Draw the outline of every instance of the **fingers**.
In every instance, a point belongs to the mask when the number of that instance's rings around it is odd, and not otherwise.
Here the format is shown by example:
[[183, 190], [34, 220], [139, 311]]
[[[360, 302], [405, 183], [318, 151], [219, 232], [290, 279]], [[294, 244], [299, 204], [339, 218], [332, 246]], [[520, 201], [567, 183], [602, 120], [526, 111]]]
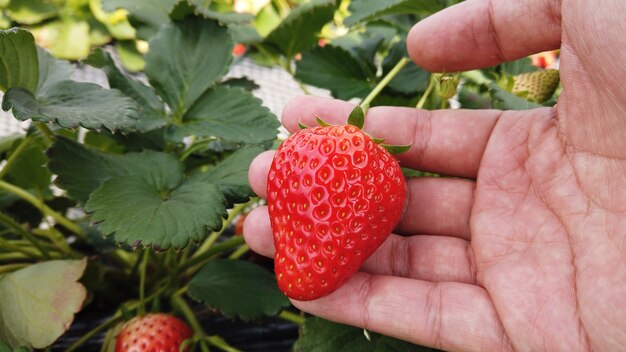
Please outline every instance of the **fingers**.
[[250, 185], [252, 189], [258, 196], [263, 198], [267, 198], [266, 192], [267, 184], [267, 179], [272, 160], [275, 153], [274, 151], [266, 151], [257, 156], [252, 162], [248, 171], [248, 178]]
[[358, 273], [336, 292], [318, 300], [307, 302], [292, 301], [297, 307], [314, 315], [338, 322], [356, 326], [419, 344], [446, 350], [485, 351], [507, 351], [511, 350], [495, 310], [485, 290], [477, 286], [458, 283], [437, 283], [394, 277]]
[[[469, 242], [461, 239], [441, 236], [418, 236], [406, 237], [391, 235], [371, 257], [367, 259], [363, 266], [362, 270], [372, 273], [398, 276], [423, 280], [474, 283], [475, 279], [475, 274], [473, 258], [469, 246]], [[244, 234], [246, 242], [255, 252], [272, 258], [275, 252], [267, 207], [259, 207], [249, 214], [246, 218], [244, 226]]]
[[404, 237], [391, 235], [374, 254], [366, 260], [361, 270], [373, 274], [394, 276], [436, 282], [457, 282], [473, 284], [476, 278], [474, 261], [469, 242], [461, 239], [442, 236], [421, 236]]
[[[500, 112], [496, 111], [449, 110], [429, 111], [411, 108], [391, 107], [374, 107], [368, 110], [364, 130], [377, 138], [385, 138], [386, 144], [413, 144], [410, 150], [397, 156], [402, 166], [449, 175], [472, 178], [476, 177], [481, 158], [491, 132]], [[316, 125], [316, 115], [332, 124], [345, 124], [354, 104], [342, 101], [308, 96], [296, 98], [289, 102], [283, 111], [282, 122], [291, 133], [298, 130], [298, 120], [309, 126]]]
[[[408, 180], [407, 187], [408, 203], [402, 218], [397, 228], [400, 233], [409, 234], [421, 234], [457, 237], [466, 240], [470, 240], [470, 228], [469, 221], [473, 200], [473, 195], [475, 183], [468, 180], [449, 178], [417, 178]], [[254, 192], [261, 197], [266, 197], [267, 174], [274, 152], [265, 152], [257, 157], [251, 165], [249, 173], [249, 181]]]
[[561, 0], [528, 0], [516, 1], [472, 0], [457, 4], [425, 19], [414, 26], [407, 39], [407, 48], [411, 57], [418, 65], [432, 72], [453, 72], [486, 67], [513, 60], [535, 53], [559, 48], [561, 40]]
[[469, 222], [474, 196], [475, 183], [469, 180], [448, 178], [415, 178], [408, 180], [407, 186], [408, 202], [406, 209], [397, 231], [408, 234], [422, 234], [450, 236], [470, 240], [470, 227]]

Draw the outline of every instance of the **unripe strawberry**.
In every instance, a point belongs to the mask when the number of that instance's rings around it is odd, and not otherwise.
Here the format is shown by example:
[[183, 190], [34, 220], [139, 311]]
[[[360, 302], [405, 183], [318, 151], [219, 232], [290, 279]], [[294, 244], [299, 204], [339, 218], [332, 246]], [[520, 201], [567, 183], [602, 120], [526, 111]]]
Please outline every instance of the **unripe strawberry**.
[[398, 162], [381, 145], [377, 144], [357, 127], [347, 125], [308, 128], [295, 133], [282, 143], [274, 158], [268, 175], [267, 196], [270, 219], [274, 235], [275, 253], [275, 272], [279, 287], [288, 297], [299, 300], [313, 300], [333, 292], [355, 273], [366, 259], [382, 244], [400, 220], [405, 198], [405, 182]]
[[542, 103], [551, 98], [560, 82], [559, 71], [555, 69], [549, 69], [520, 74], [514, 77], [514, 84], [511, 92], [520, 96], [524, 96], [524, 92], [528, 92], [524, 99], [538, 103]]
[[134, 317], [125, 324], [117, 337], [115, 349], [116, 352], [151, 352], [155, 351], [164, 352], [178, 352], [183, 341], [192, 337], [193, 333], [190, 327], [183, 321], [170, 314], [158, 313]]

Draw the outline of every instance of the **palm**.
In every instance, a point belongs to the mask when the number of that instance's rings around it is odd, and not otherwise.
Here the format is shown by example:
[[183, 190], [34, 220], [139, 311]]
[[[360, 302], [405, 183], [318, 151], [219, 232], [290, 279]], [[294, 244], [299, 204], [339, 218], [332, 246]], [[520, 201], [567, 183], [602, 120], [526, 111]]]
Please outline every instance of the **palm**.
[[[420, 65], [432, 71], [469, 69], [488, 66], [561, 45], [561, 77], [564, 89], [556, 107], [517, 112], [447, 110], [430, 112], [404, 108], [377, 107], [369, 110], [365, 129], [392, 144], [414, 143], [411, 151], [399, 157], [402, 164], [460, 178], [411, 179], [408, 183], [409, 204], [398, 230], [403, 236], [393, 235], [364, 263], [363, 270], [333, 294], [312, 302], [294, 302], [300, 309], [329, 319], [367, 328], [417, 343], [453, 350], [617, 350], [626, 344], [626, 306], [626, 239], [626, 146], [624, 113], [626, 70], [626, 39], [620, 13], [624, 9], [621, 0], [608, 0], [597, 10], [590, 1], [538, 1], [504, 2], [469, 0], [419, 24], [409, 38], [409, 51]], [[297, 130], [298, 119], [313, 125], [317, 114], [332, 123], [342, 123], [354, 106], [344, 102], [307, 98], [295, 101], [284, 109], [283, 122], [289, 131]], [[270, 256], [274, 251], [266, 208], [261, 207], [249, 215], [246, 222], [246, 240], [256, 251]], [[250, 181], [254, 191], [263, 196], [271, 152], [257, 158], [250, 169]], [[545, 37], [529, 35], [544, 25]], [[588, 53], [603, 47], [602, 60]], [[472, 41], [457, 34], [473, 32]], [[533, 16], [518, 15], [533, 10]]]
[[[487, 291], [511, 347], [518, 349], [547, 350], [558, 350], [566, 345], [571, 350], [579, 349], [586, 339], [577, 310], [577, 288], [588, 283], [575, 281], [577, 272], [570, 240], [571, 236], [553, 202], [559, 195], [560, 188], [571, 186], [563, 184], [563, 175], [571, 174], [571, 168], [559, 140], [555, 122], [550, 115], [549, 109], [522, 117], [515, 113], [501, 115], [484, 154], [483, 166], [479, 171], [471, 219], [471, 245], [476, 271], [476, 283]], [[574, 188], [570, 197], [579, 197]]]

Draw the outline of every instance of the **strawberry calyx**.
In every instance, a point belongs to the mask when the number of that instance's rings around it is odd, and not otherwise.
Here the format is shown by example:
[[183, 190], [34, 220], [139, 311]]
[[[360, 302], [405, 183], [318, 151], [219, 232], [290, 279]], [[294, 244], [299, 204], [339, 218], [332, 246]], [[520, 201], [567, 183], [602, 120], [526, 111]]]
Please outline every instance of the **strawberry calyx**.
[[[384, 144], [385, 139], [374, 137], [366, 132], [362, 132], [366, 135], [375, 143], [387, 150], [391, 155], [400, 154], [406, 152], [411, 148], [412, 144], [400, 145]], [[365, 122], [365, 117], [368, 106], [362, 107], [361, 105], [357, 105], [350, 114], [348, 118], [348, 124], [356, 127], [361, 131]], [[316, 121], [319, 126], [324, 127], [334, 126], [333, 125], [323, 120], [320, 116], [316, 115]], [[298, 122], [299, 129], [307, 129], [312, 128], [299, 121]]]

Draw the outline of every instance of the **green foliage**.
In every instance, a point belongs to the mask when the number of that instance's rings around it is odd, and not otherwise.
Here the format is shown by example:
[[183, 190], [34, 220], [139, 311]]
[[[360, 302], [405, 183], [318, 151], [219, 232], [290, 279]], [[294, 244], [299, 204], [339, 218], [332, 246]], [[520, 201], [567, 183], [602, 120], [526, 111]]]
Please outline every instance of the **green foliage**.
[[34, 42], [34, 38], [28, 31], [18, 28], [4, 31], [0, 31], [0, 91], [4, 92], [13, 87], [21, 87], [33, 91], [36, 89], [38, 80], [37, 75], [38, 70], [37, 51]]
[[211, 307], [218, 309], [227, 316], [237, 316], [244, 320], [248, 320], [265, 316], [275, 315], [284, 307], [289, 306], [289, 301], [279, 290], [274, 277], [270, 272], [254, 264], [245, 261], [227, 260], [215, 260], [205, 265], [190, 282], [189, 293], [192, 298], [202, 302]]
[[153, 87], [173, 111], [174, 116], [183, 116], [200, 96], [218, 81], [226, 73], [232, 59], [231, 51], [234, 44], [229, 36], [225, 27], [219, 26], [216, 22], [199, 19], [191, 19], [187, 21], [171, 24], [162, 28], [157, 35], [150, 42], [150, 51], [146, 57], [146, 64], [145, 71]]
[[302, 328], [302, 334], [300, 338], [296, 343], [294, 347], [294, 351], [321, 352], [349, 352], [353, 351], [368, 352], [385, 352], [389, 351], [400, 352], [428, 352], [437, 350], [429, 348], [415, 345], [386, 336], [369, 332], [369, 340], [362, 329], [334, 323], [318, 318], [308, 318]]
[[317, 37], [315, 36], [328, 21], [331, 20], [335, 9], [335, 0], [312, 0], [301, 5], [293, 9], [285, 19], [273, 30], [267, 35], [266, 42], [274, 46], [284, 55], [291, 60], [296, 54], [314, 46], [317, 41]]
[[104, 89], [96, 84], [67, 81], [61, 81], [50, 88], [44, 96], [36, 97], [28, 90], [21, 88], [12, 88], [6, 92], [1, 108], [6, 111], [11, 109], [15, 117], [22, 121], [30, 119], [37, 122], [54, 122], [62, 127], [72, 129], [80, 126], [89, 129], [97, 129], [106, 128], [111, 131], [129, 131], [135, 128], [139, 108], [132, 99], [126, 97], [116, 90]]
[[346, 25], [351, 26], [361, 22], [372, 20], [387, 15], [408, 14], [431, 14], [445, 8], [444, 1], [440, 0], [360, 0], [358, 1], [351, 1], [349, 9], [351, 15], [345, 21]]
[[73, 320], [75, 313], [79, 311], [86, 297], [86, 292], [83, 286], [77, 282], [82, 275], [87, 264], [86, 260], [75, 261], [57, 260], [32, 265], [28, 267], [0, 277], [0, 318], [0, 339], [14, 348], [21, 346], [43, 348], [55, 341], [66, 329]]
[[331, 45], [327, 45], [324, 47], [318, 47], [311, 50], [304, 54], [302, 59], [297, 63], [296, 78], [305, 83], [319, 87], [329, 89], [334, 96], [340, 99], [348, 99], [365, 96], [373, 87], [371, 74], [363, 68], [358, 59], [353, 56], [350, 52], [342, 48]]

